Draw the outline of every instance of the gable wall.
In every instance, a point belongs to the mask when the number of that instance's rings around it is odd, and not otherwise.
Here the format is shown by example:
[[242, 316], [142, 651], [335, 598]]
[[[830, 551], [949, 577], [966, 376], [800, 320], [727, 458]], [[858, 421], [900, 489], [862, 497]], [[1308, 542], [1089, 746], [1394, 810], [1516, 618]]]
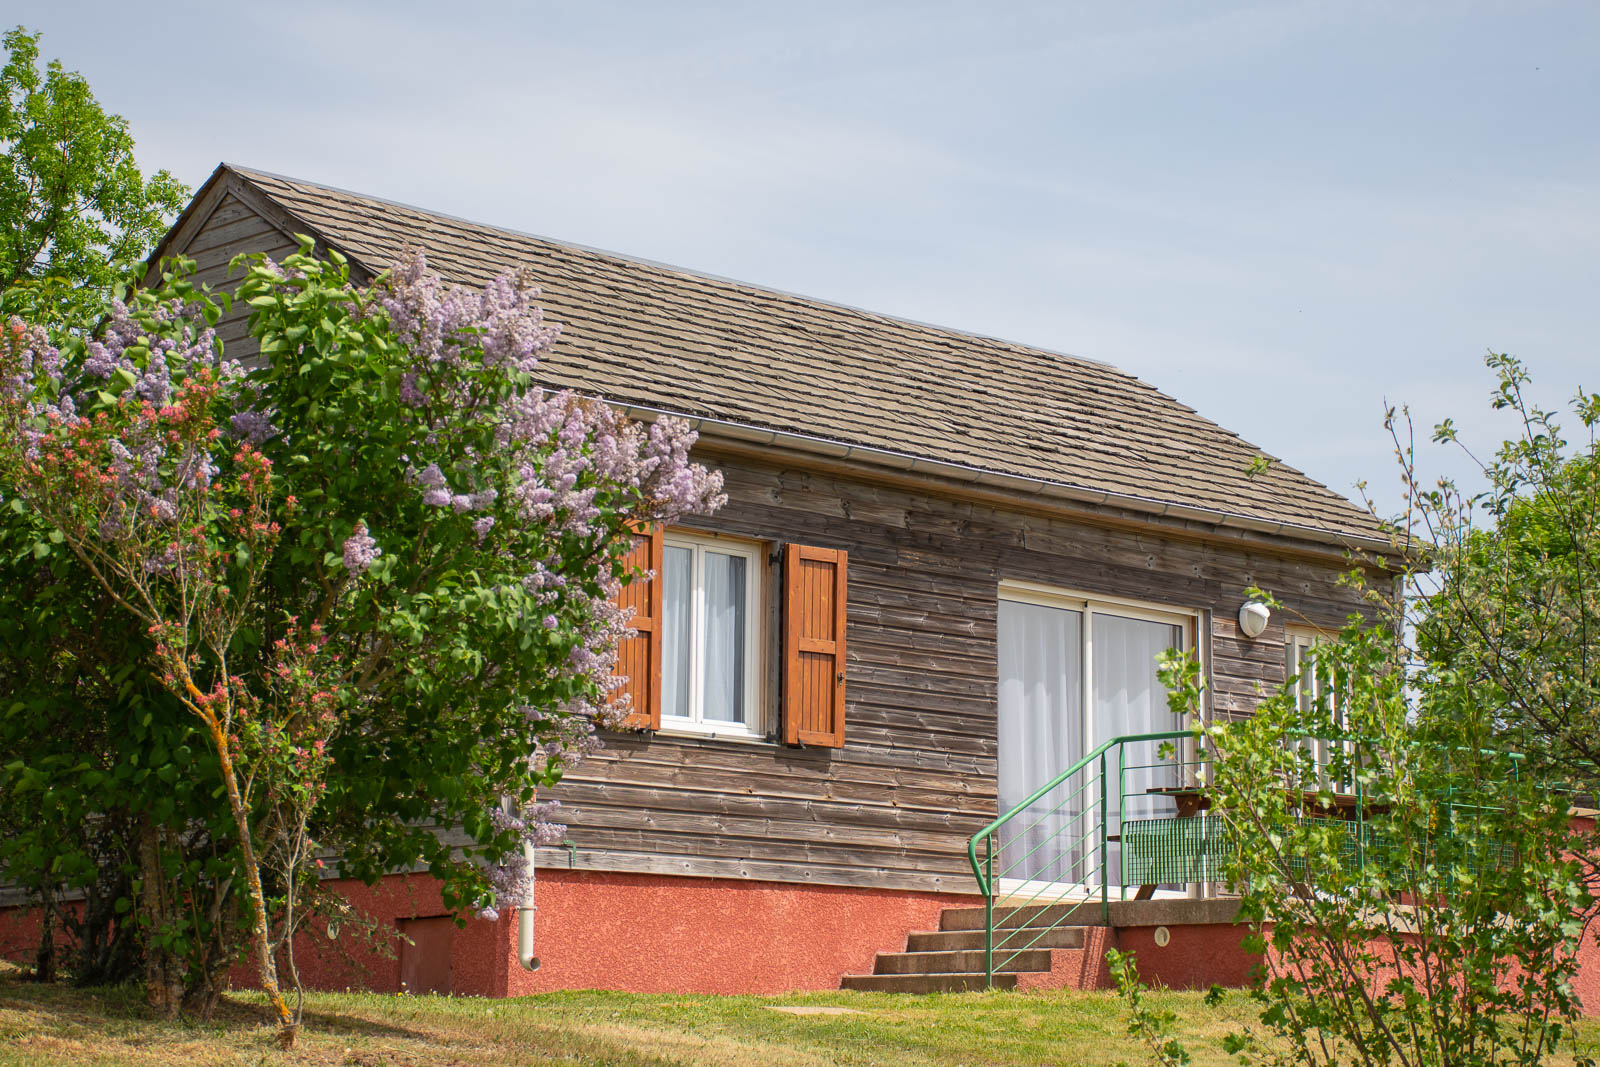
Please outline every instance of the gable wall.
[[[230, 272], [229, 265], [233, 258], [242, 253], [262, 252], [279, 262], [298, 247], [292, 238], [223, 185], [218, 185], [209, 205], [201, 204], [193, 222], [168, 251], [172, 254], [181, 254], [195, 261], [196, 272], [191, 280], [231, 294], [242, 279], [242, 271]], [[246, 334], [250, 308], [238, 304], [222, 316], [216, 329], [230, 358], [245, 360], [255, 355], [258, 347]]]

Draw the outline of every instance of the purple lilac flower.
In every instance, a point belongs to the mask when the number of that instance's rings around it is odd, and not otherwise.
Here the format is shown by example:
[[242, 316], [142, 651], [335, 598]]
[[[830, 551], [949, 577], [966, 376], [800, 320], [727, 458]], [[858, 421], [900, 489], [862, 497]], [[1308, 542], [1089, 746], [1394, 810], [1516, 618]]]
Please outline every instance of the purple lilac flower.
[[381, 552], [373, 538], [369, 534], [364, 521], [358, 521], [351, 536], [343, 543], [343, 562], [350, 575], [354, 578], [367, 571]]
[[113, 374], [117, 366], [116, 358], [101, 341], [93, 341], [87, 347], [88, 354], [84, 364], [85, 372], [101, 379], [107, 379]]
[[408, 372], [402, 376], [399, 393], [399, 399], [406, 404], [414, 407], [421, 406], [425, 399], [424, 395], [418, 388], [419, 374], [415, 372]]
[[279, 428], [272, 424], [270, 413], [258, 410], [246, 410], [230, 416], [230, 425], [234, 434], [255, 445], [261, 444], [280, 432]]

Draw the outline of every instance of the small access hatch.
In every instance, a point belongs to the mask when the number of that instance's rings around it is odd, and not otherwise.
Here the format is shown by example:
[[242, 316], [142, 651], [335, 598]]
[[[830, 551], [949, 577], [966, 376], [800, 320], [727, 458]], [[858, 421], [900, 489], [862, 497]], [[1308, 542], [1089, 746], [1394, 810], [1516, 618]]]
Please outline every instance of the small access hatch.
[[453, 992], [451, 963], [453, 942], [457, 929], [452, 918], [448, 916], [430, 917], [398, 920], [399, 931], [403, 935], [399, 955], [402, 989], [413, 994], [449, 994]]

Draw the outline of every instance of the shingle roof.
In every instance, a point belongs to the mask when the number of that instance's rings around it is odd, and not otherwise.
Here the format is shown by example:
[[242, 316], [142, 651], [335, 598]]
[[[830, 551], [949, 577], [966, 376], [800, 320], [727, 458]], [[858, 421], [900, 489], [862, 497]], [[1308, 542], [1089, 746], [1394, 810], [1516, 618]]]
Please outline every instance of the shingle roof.
[[1260, 450], [1136, 377], [1099, 362], [881, 315], [459, 219], [290, 178], [229, 166], [234, 173], [325, 242], [374, 272], [396, 260], [408, 246], [425, 249], [431, 267], [452, 281], [477, 285], [508, 269], [529, 266], [539, 281], [546, 315], [563, 325], [560, 343], [541, 365], [550, 384], [601, 395], [613, 401], [926, 458], [980, 470], [1362, 539], [1381, 536], [1381, 526], [1363, 509], [1280, 461], [1252, 478], [1246, 472]]

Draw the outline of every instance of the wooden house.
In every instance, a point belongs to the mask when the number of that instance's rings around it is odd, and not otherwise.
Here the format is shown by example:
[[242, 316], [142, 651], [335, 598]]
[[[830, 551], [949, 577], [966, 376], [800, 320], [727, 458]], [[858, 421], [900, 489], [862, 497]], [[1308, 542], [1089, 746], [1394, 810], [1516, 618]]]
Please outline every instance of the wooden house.
[[[396, 962], [373, 964], [369, 984], [499, 994], [574, 987], [731, 993], [838, 987], [843, 976], [902, 966], [877, 954], [906, 945], [907, 971], [971, 974], [973, 882], [967, 839], [1107, 737], [1172, 727], [1153, 661], [1164, 647], [1196, 649], [1208, 680], [1207, 715], [1248, 713], [1260, 686], [1281, 682], [1298, 636], [1277, 614], [1253, 640], [1239, 631], [1247, 587], [1271, 588], [1299, 621], [1336, 628], [1361, 604], [1339, 580], [1351, 549], [1386, 553], [1389, 540], [1368, 512], [1256, 448], [1140, 379], [1099, 362], [899, 319], [446, 216], [295, 179], [221, 165], [157, 250], [196, 259], [202, 281], [226, 287], [228, 260], [245, 250], [287, 255], [299, 233], [348, 256], [359, 278], [372, 276], [414, 246], [449, 280], [476, 285], [509, 268], [531, 267], [562, 337], [542, 371], [547, 383], [603, 397], [645, 419], [667, 411], [695, 421], [698, 459], [724, 472], [727, 507], [643, 540], [637, 550], [658, 578], [631, 588], [641, 625], [626, 654], [642, 729], [617, 735], [559, 786], [571, 844], [539, 852], [539, 971], [517, 967], [512, 918], [450, 927], [424, 876], [397, 875], [375, 891], [350, 886], [353, 899], [410, 935]], [[1075, 934], [1046, 947], [1057, 983], [1092, 982], [1099, 943]], [[850, 983], [881, 988], [964, 987], [883, 973]], [[1172, 951], [1192, 963], [1215, 952], [1215, 930]], [[243, 356], [244, 318], [236, 311], [220, 328], [232, 351]], [[323, 980], [346, 982], [330, 961]]]

